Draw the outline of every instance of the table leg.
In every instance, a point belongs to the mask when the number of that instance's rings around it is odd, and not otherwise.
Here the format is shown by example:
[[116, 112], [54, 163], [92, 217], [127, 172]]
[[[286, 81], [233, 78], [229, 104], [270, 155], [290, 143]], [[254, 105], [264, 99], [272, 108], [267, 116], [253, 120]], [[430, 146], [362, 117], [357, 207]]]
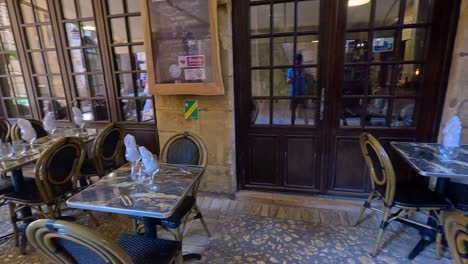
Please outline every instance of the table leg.
[[152, 238], [157, 238], [157, 228], [154, 219], [145, 217], [144, 219], [143, 217], [143, 221], [145, 233], [145, 237]]
[[[419, 233], [420, 233], [421, 239], [415, 247], [408, 256], [408, 260], [412, 260], [423, 251], [426, 247], [435, 242], [436, 235], [436, 231], [426, 229], [422, 229]], [[435, 189], [435, 193], [443, 197], [445, 197], [447, 187], [450, 182], [450, 178], [439, 178], [436, 185]], [[430, 227], [439, 228], [436, 222], [433, 218], [429, 217], [427, 223]]]
[[[12, 171], [12, 178], [11, 178], [13, 186], [14, 186], [15, 192], [19, 192], [23, 190], [24, 184], [24, 177], [21, 169], [16, 170]], [[25, 254], [26, 248], [26, 240], [25, 231], [27, 227], [32, 221], [32, 219], [27, 220], [23, 222], [18, 229], [19, 229], [20, 235], [20, 250], [21, 254]], [[31, 208], [27, 207], [25, 207], [20, 210], [21, 216], [23, 218], [29, 217], [32, 216], [32, 212]]]

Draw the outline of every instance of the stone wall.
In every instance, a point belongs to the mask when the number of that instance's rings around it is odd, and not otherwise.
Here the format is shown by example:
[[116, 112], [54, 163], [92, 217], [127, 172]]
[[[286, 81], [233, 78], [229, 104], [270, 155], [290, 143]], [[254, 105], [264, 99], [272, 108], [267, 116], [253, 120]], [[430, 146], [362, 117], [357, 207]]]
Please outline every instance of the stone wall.
[[[201, 190], [213, 192], [233, 193], [235, 190], [235, 147], [234, 124], [233, 68], [232, 49], [231, 1], [232, 0], [222, 1], [218, 0], [218, 24], [219, 30], [222, 74], [225, 91], [225, 95], [221, 96], [178, 96], [155, 95], [155, 102], [160, 144], [162, 146], [170, 137], [176, 133], [186, 131], [192, 132], [200, 136], [206, 144], [208, 152], [208, 163], [207, 170], [202, 181]], [[198, 100], [199, 106], [199, 120], [184, 120], [184, 99], [194, 99]]]
[[[464, 129], [463, 128], [462, 143], [464, 144], [468, 144], [468, 0], [463, 0], [461, 6], [460, 15], [454, 49], [453, 53], [451, 70], [449, 80], [445, 102], [444, 111], [441, 124], [441, 131], [444, 123], [455, 114], [457, 114], [461, 117]], [[441, 133], [439, 133], [439, 140], [441, 140]], [[468, 181], [463, 181], [468, 184]]]

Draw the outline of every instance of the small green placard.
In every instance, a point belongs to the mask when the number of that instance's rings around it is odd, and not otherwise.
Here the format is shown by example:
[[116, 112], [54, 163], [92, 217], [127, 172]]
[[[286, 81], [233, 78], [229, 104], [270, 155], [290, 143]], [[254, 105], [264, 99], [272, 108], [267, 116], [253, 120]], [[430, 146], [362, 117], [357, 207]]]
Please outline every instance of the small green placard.
[[185, 117], [186, 120], [190, 119], [193, 120], [199, 120], [198, 101], [193, 99], [189, 99], [184, 101]]

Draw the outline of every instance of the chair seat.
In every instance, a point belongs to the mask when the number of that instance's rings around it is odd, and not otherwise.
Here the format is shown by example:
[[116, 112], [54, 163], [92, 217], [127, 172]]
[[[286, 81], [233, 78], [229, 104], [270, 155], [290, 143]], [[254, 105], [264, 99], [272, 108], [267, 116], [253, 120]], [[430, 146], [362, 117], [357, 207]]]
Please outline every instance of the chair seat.
[[440, 197], [434, 192], [425, 187], [417, 186], [409, 187], [411, 186], [397, 186], [395, 193], [394, 205], [405, 207], [430, 208], [440, 208], [441, 210], [445, 210], [450, 208], [450, 204], [444, 199]]
[[92, 159], [85, 159], [82, 166], [80, 171], [82, 175], [96, 175], [97, 173], [96, 169], [95, 168], [94, 163]]
[[4, 178], [0, 178], [0, 195], [1, 195], [13, 192], [14, 191], [14, 187], [11, 181], [10, 177], [6, 177]]
[[25, 178], [25, 180], [21, 191], [17, 192], [12, 192], [5, 195], [5, 199], [9, 200], [27, 203], [42, 203], [43, 201], [41, 197], [38, 189], [34, 180], [35, 179], [31, 179]]
[[194, 197], [190, 196], [186, 196], [171, 216], [165, 219], [160, 219], [158, 224], [164, 227], [174, 229], [180, 226], [181, 222], [181, 221], [185, 215], [187, 215], [195, 204], [196, 203], [196, 199]]
[[127, 253], [132, 259], [135, 264], [142, 264], [155, 263], [162, 264], [169, 263], [173, 259], [177, 252], [177, 251], [181, 250], [181, 243], [177, 241], [164, 240], [155, 238], [149, 238], [142, 236], [138, 235], [124, 234], [119, 238], [118, 243]]

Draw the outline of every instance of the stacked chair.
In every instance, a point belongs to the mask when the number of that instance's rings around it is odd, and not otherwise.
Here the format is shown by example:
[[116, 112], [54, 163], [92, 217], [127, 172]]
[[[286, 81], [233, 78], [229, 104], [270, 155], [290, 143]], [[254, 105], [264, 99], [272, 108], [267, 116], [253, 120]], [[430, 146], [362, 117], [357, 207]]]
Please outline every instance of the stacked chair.
[[[360, 138], [361, 149], [370, 172], [372, 190], [367, 200], [362, 207], [358, 218], [355, 225], [359, 223], [363, 216], [366, 209], [369, 209], [383, 213], [383, 217], [377, 237], [376, 243], [371, 255], [375, 257], [378, 253], [384, 232], [389, 223], [395, 220], [420, 228], [425, 228], [436, 232], [436, 254], [438, 258], [441, 256], [443, 228], [443, 213], [450, 208], [450, 204], [444, 199], [438, 196], [433, 192], [427, 188], [422, 186], [397, 186], [395, 172], [389, 157], [384, 149], [377, 139], [368, 133], [363, 133]], [[431, 218], [437, 223], [437, 228], [408, 218], [414, 212], [424, 213]], [[374, 201], [379, 201], [383, 202], [383, 209], [371, 205]]]
[[67, 263], [86, 264], [90, 263], [99, 264], [129, 264], [133, 263], [138, 264], [145, 264], [156, 263], [160, 264], [179, 263], [183, 263], [181, 252], [181, 243], [177, 241], [172, 241], [153, 238], [147, 238], [143, 236], [126, 234], [120, 237], [117, 243], [113, 242], [85, 227], [75, 224], [62, 221], [57, 221], [45, 219], [41, 219], [30, 224], [27, 229], [27, 236], [32, 246], [38, 250], [43, 255], [55, 263]]

